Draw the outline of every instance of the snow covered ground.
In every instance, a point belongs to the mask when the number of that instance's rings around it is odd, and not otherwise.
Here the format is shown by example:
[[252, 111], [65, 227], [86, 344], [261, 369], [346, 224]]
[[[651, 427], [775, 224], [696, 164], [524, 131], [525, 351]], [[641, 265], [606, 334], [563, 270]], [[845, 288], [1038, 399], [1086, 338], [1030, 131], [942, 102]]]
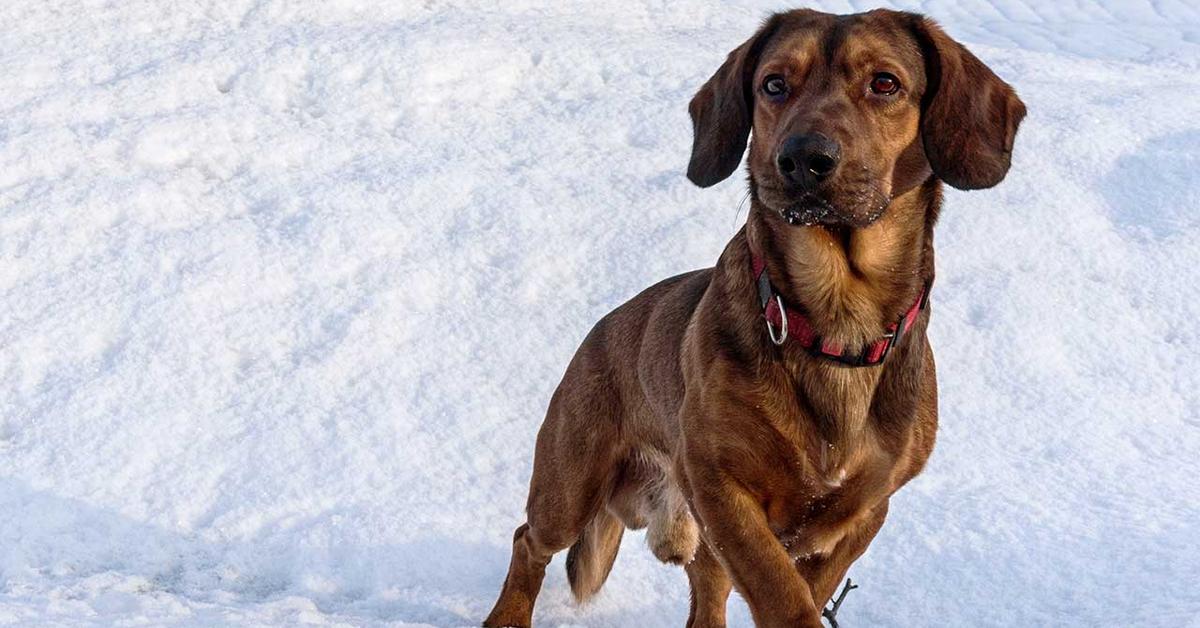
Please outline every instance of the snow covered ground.
[[[703, 192], [682, 177], [691, 138], [685, 105], [696, 88], [777, 3], [680, 2], [267, 0], [80, 2], [41, 0], [0, 6], [0, 480], [0, 624], [226, 624], [473, 625], [485, 615], [505, 574], [512, 528], [520, 522], [534, 436], [548, 397], [579, 340], [598, 317], [655, 280], [711, 263], [744, 218], [740, 177]], [[844, 626], [1200, 626], [1200, 211], [1200, 7], [1195, 0], [931, 1], [899, 4], [934, 16], [1017, 87], [1030, 109], [1007, 182], [993, 191], [949, 194], [939, 231], [939, 273], [931, 332], [939, 362], [943, 427], [932, 463], [894, 502], [887, 526], [850, 574], [861, 586], [843, 607]], [[656, 563], [638, 534], [630, 534], [604, 594], [582, 611], [571, 606], [560, 557], [550, 568], [536, 616], [542, 626], [683, 626], [688, 598], [683, 571]], [[837, 13], [872, 8], [874, 2], [811, 2]], [[731, 624], [750, 626], [746, 607], [734, 598]]]

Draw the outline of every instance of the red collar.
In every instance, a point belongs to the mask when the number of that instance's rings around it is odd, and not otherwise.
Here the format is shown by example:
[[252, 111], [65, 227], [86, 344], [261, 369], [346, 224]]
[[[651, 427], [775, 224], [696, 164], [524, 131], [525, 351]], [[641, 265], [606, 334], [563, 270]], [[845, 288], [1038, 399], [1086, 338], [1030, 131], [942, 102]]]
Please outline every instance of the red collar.
[[882, 363], [892, 347], [896, 346], [915, 322], [920, 312], [928, 305], [929, 283], [923, 287], [916, 300], [904, 315], [887, 327], [883, 336], [869, 343], [860, 351], [855, 352], [839, 343], [824, 340], [816, 333], [807, 317], [794, 307], [786, 307], [781, 297], [774, 289], [767, 274], [765, 261], [752, 254], [752, 264], [759, 297], [769, 336], [774, 344], [781, 345], [790, 338], [796, 341], [811, 354], [847, 366], [856, 367], [875, 366]]

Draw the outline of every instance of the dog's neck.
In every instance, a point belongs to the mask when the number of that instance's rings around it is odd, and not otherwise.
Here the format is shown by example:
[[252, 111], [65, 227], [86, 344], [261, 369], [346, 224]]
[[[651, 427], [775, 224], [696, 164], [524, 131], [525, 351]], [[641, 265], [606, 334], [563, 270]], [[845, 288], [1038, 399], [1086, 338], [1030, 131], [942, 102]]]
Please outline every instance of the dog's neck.
[[802, 308], [823, 338], [856, 346], [878, 338], [886, 327], [909, 308], [933, 273], [932, 230], [941, 198], [940, 183], [932, 179], [895, 197], [881, 218], [865, 228], [834, 228], [790, 225], [776, 212], [753, 200], [745, 232], [752, 252], [764, 260], [773, 285], [789, 305]]
[[[876, 339], [911, 306], [933, 274], [932, 230], [941, 200], [941, 183], [932, 179], [896, 196], [878, 221], [865, 228], [841, 230], [788, 224], [778, 213], [755, 201], [752, 205], [745, 232], [750, 251], [764, 260], [772, 285], [790, 307], [802, 308], [814, 330], [824, 339], [858, 347]], [[811, 459], [821, 472], [832, 477], [860, 456], [868, 455], [870, 412], [874, 392], [890, 362], [898, 359], [895, 350], [881, 366], [849, 369], [833, 366], [785, 343], [780, 352], [772, 352], [806, 400], [816, 428], [808, 445]], [[746, 281], [747, 288], [752, 289], [753, 281]], [[911, 335], [902, 341], [912, 343]]]

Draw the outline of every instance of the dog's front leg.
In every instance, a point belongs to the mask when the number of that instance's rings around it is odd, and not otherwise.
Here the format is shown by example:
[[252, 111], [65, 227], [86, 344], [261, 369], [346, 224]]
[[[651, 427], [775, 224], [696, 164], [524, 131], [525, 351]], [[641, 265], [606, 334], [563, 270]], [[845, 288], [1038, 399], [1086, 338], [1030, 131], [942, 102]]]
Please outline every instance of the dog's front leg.
[[749, 605], [756, 624], [761, 628], [818, 628], [822, 626], [819, 611], [812, 599], [810, 588], [797, 571], [793, 561], [769, 527], [765, 512], [757, 500], [713, 461], [692, 461], [687, 465], [693, 505], [707, 543], [714, 551]]

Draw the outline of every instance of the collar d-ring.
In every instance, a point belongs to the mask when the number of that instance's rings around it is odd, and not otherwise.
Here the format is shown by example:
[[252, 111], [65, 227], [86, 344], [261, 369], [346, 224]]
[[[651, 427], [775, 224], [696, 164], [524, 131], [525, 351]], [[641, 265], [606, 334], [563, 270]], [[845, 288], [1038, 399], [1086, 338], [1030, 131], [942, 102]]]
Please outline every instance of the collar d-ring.
[[781, 319], [780, 328], [780, 333], [778, 337], [770, 320], [764, 317], [770, 338], [774, 344], [778, 346], [783, 344], [786, 340], [788, 336], [788, 323], [786, 311], [780, 296], [777, 293], [774, 297], [780, 312]]

